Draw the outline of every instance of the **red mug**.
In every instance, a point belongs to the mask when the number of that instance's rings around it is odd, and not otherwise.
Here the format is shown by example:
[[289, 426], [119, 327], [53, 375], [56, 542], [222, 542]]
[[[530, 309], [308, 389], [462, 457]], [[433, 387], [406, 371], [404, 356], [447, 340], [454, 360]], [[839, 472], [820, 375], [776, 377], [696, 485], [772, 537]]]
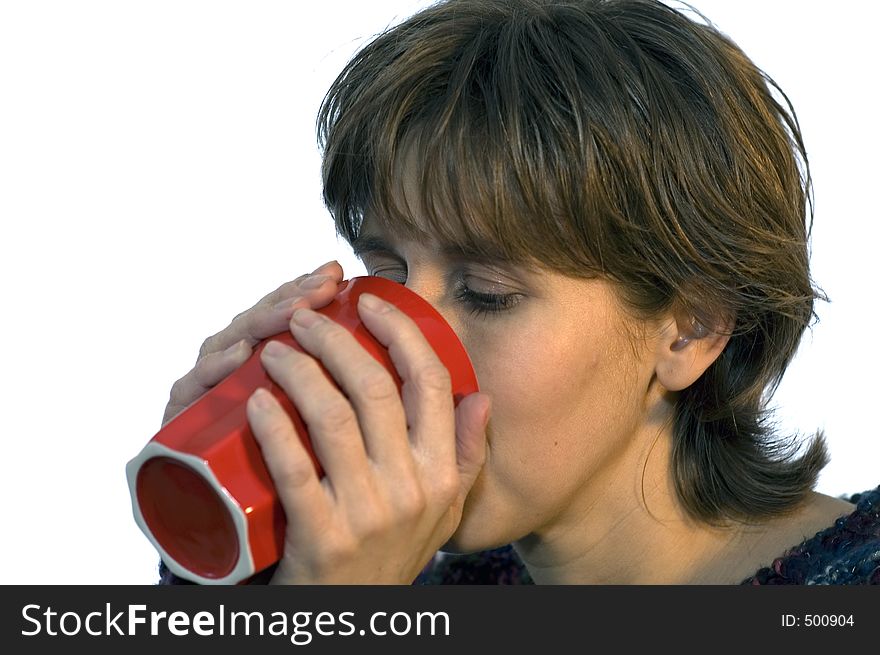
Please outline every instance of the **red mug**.
[[[163, 427], [125, 467], [135, 520], [159, 552], [169, 569], [180, 577], [204, 584], [229, 584], [241, 582], [280, 560], [283, 551], [285, 516], [246, 416], [246, 401], [259, 386], [270, 390], [290, 416], [320, 476], [324, 472], [311, 446], [307, 428], [287, 395], [268, 375], [260, 362], [260, 353], [267, 342], [277, 340], [305, 352], [287, 331], [261, 341], [244, 364]], [[456, 407], [463, 397], [478, 390], [476, 377], [467, 353], [450, 326], [428, 302], [404, 286], [385, 278], [360, 276], [340, 283], [335, 299], [318, 311], [352, 332], [362, 346], [391, 373], [400, 393], [402, 383], [386, 348], [369, 333], [357, 314], [357, 299], [362, 292], [372, 293], [391, 303], [413, 319], [451, 374], [453, 399]], [[324, 372], [332, 382], [330, 373], [322, 366]]]

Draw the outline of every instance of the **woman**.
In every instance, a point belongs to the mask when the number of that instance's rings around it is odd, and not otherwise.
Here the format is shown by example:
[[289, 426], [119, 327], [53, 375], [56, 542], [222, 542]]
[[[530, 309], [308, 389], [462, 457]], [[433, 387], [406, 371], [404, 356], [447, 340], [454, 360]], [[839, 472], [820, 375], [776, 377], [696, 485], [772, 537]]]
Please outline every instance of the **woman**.
[[[275, 583], [345, 583], [476, 582], [597, 583], [880, 582], [880, 488], [848, 502], [811, 491], [828, 456], [820, 433], [800, 451], [769, 422], [764, 403], [779, 382], [822, 295], [810, 281], [805, 220], [811, 184], [807, 159], [794, 111], [777, 103], [767, 84], [782, 92], [727, 37], [652, 0], [449, 0], [432, 6], [376, 38], [347, 65], [328, 93], [319, 115], [325, 199], [338, 229], [373, 274], [399, 281], [427, 299], [454, 328], [470, 354], [482, 390], [451, 407], [448, 375], [410, 320], [389, 306], [358, 307], [368, 329], [390, 348], [405, 386], [400, 400], [388, 375], [345, 331], [310, 310], [328, 303], [344, 273], [335, 261], [274, 291], [204, 343], [196, 367], [173, 386], [166, 422], [245, 360], [258, 340], [288, 328], [310, 354], [265, 348], [262, 363], [304, 415], [327, 476], [319, 481], [286, 416], [268, 395], [254, 393], [247, 413], [291, 525], [282, 561], [260, 579]], [[345, 396], [321, 376], [317, 359], [334, 375]]]

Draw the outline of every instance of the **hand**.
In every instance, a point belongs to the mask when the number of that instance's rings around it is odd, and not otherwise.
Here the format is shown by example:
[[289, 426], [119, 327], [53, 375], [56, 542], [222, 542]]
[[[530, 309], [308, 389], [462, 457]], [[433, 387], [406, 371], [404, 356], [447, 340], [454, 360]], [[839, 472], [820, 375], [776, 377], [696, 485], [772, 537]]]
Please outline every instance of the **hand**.
[[[335, 260], [322, 265], [310, 274], [285, 283], [264, 297], [251, 308], [237, 315], [226, 328], [205, 340], [200, 349], [195, 367], [173, 384], [162, 422], [162, 427], [239, 367], [251, 356], [253, 347], [263, 339], [286, 330], [293, 311], [300, 307], [320, 308], [328, 304], [335, 297], [338, 284], [343, 279], [343, 270]], [[317, 286], [306, 286], [318, 282]]]
[[[489, 396], [473, 392], [454, 407], [449, 374], [415, 323], [392, 305], [380, 300], [380, 310], [370, 310], [364, 302], [371, 294], [361, 294], [357, 310], [366, 328], [387, 348], [402, 382], [402, 398], [390, 373], [366, 351], [346, 329], [316, 312], [298, 310], [289, 326], [305, 353], [273, 341], [261, 352], [262, 363], [272, 379], [285, 391], [308, 427], [314, 450], [326, 474], [321, 480], [288, 415], [270, 393], [258, 389], [247, 402], [247, 416], [277, 490], [287, 518], [284, 552], [270, 582], [276, 584], [410, 584], [460, 524], [464, 502], [485, 461], [485, 429], [490, 409]], [[318, 359], [338, 383], [344, 396], [319, 368]]]

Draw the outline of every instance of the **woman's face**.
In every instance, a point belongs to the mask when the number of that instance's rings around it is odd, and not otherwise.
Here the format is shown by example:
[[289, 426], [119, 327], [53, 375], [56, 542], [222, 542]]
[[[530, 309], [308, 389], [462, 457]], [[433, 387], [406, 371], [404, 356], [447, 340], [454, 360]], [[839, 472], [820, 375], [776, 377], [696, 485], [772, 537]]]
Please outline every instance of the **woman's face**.
[[564, 524], [574, 525], [590, 506], [621, 483], [620, 470], [637, 469], [630, 446], [648, 414], [646, 397], [653, 375], [648, 341], [634, 342], [629, 335], [631, 320], [621, 310], [608, 281], [571, 278], [554, 272], [507, 265], [479, 263], [441, 254], [435, 244], [396, 239], [365, 220], [360, 244], [369, 244], [365, 251], [354, 244], [369, 273], [398, 281], [428, 300], [444, 317], [460, 337], [473, 363], [481, 391], [492, 398], [492, 412], [487, 429], [487, 461], [467, 500], [459, 529], [442, 549], [451, 552], [468, 552], [496, 547]]

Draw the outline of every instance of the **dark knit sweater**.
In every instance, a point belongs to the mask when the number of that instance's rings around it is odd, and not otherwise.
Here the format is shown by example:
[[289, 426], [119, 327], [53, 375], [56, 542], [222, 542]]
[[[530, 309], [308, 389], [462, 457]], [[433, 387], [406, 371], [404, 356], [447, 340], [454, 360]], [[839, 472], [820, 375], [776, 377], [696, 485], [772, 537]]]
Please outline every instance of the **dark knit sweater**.
[[[831, 585], [866, 584], [880, 584], [880, 486], [876, 489], [844, 498], [857, 506], [853, 512], [836, 520], [833, 525], [788, 550], [770, 564], [745, 580], [741, 584], [822, 584]], [[444, 584], [534, 584], [529, 573], [510, 544], [500, 548], [463, 555], [456, 555], [438, 552], [426, 566], [413, 583], [417, 585]], [[160, 584], [188, 584], [173, 574], [160, 562]], [[261, 577], [267, 579], [272, 571], [267, 571]]]

